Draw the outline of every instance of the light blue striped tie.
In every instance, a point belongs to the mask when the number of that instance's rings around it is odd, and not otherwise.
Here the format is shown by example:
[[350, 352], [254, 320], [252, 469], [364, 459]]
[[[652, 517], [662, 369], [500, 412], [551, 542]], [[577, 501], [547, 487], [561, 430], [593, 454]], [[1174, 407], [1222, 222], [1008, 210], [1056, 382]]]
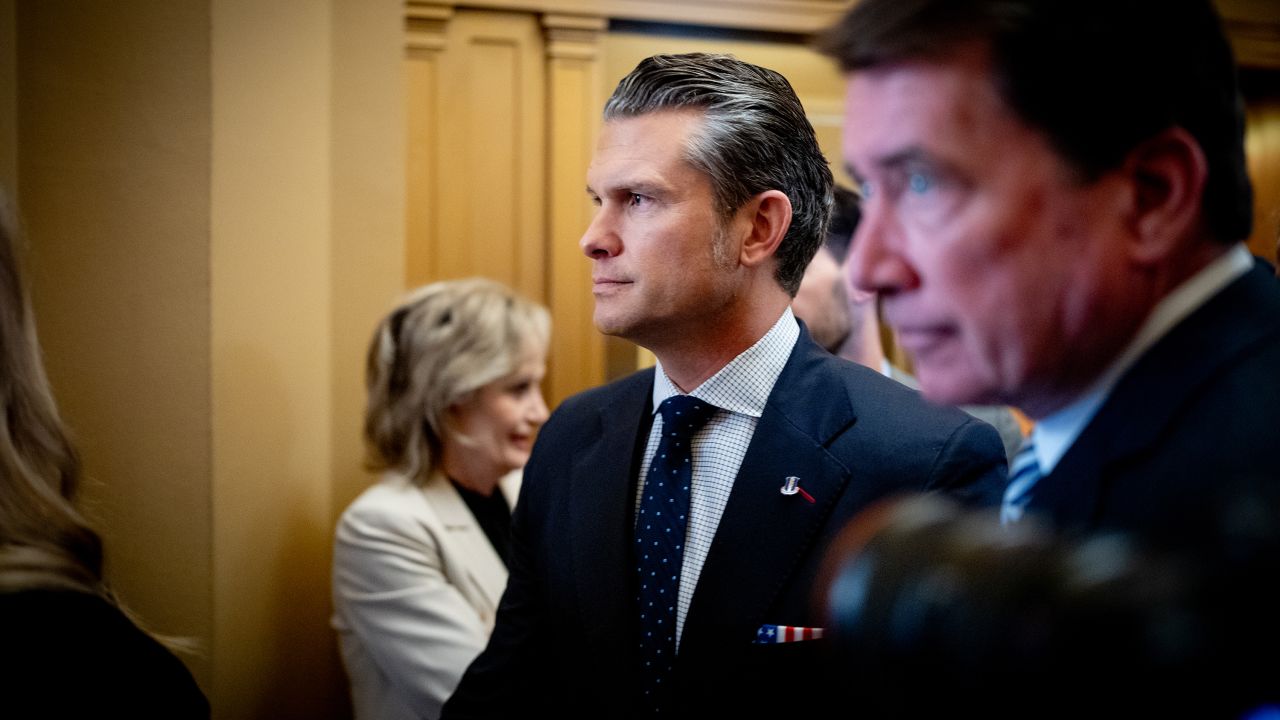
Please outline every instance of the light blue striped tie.
[[1029, 435], [1023, 442], [1011, 466], [1010, 479], [1004, 494], [1001, 510], [1001, 523], [1007, 525], [1019, 521], [1031, 499], [1033, 489], [1042, 476], [1041, 470], [1035, 452], [1035, 447], [1032, 439]]

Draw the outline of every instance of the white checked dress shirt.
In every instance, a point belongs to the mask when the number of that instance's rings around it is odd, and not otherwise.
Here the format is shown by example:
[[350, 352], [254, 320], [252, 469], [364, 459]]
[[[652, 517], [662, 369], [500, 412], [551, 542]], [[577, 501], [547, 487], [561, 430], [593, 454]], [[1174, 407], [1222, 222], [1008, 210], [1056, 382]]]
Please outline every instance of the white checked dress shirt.
[[[690, 509], [678, 596], [676, 642], [678, 647], [684, 623], [698, 579], [737, 475], [769, 396], [799, 337], [799, 327], [789, 306], [770, 330], [758, 341], [689, 393], [719, 408], [692, 440], [692, 479]], [[659, 361], [656, 369], [653, 396], [654, 420], [640, 469], [636, 498], [638, 508], [645, 478], [661, 437], [662, 418], [657, 409], [665, 399], [681, 392], [666, 375]]]

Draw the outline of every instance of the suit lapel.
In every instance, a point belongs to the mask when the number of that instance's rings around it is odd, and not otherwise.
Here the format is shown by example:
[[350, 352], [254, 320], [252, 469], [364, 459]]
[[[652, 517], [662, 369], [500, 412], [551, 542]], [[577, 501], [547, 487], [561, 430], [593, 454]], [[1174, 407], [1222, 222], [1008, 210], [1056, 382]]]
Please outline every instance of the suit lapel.
[[479, 593], [486, 609], [485, 616], [491, 619], [507, 582], [507, 570], [457, 490], [442, 476], [436, 475], [429, 479], [422, 488], [423, 494], [443, 524], [445, 532], [442, 541], [448, 545], [442, 549], [445, 555], [461, 558], [458, 566], [464, 568], [471, 581], [470, 586]]
[[570, 481], [570, 542], [578, 597], [581, 603], [581, 629], [587, 642], [608, 649], [600, 657], [618, 656], [617, 643], [630, 643], [630, 573], [632, 565], [629, 555], [632, 532], [629, 522], [633, 500], [631, 479], [639, 433], [649, 407], [648, 395], [652, 390], [652, 371], [637, 375], [625, 382], [609, 403], [599, 409], [596, 426], [573, 457]]
[[[830, 377], [829, 365], [804, 333], [775, 386], [752, 438], [699, 579], [682, 637], [680, 662], [695, 662], [700, 651], [741, 645], [765, 618], [768, 608], [818, 535], [849, 479], [849, 471], [824, 449], [828, 441], [854, 423], [853, 411], [839, 379]], [[799, 485], [815, 500], [811, 504], [802, 494], [784, 495], [779, 491], [789, 475], [799, 477]], [[747, 628], [748, 637], [725, 638], [717, 634]]]

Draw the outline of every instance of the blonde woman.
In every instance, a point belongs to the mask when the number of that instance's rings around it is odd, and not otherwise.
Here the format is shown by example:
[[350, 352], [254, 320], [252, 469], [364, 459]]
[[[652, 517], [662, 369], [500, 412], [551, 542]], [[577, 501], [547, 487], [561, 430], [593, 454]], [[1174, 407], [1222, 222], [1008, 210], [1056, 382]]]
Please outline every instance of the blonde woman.
[[436, 718], [467, 666], [485, 645], [505, 583], [511, 506], [516, 496], [519, 470], [528, 459], [535, 433], [549, 415], [540, 390], [549, 338], [549, 313], [491, 280], [471, 279], [433, 283], [414, 292], [377, 325], [368, 353], [365, 437], [369, 465], [384, 474], [343, 513], [336, 531], [333, 582], [336, 628], [350, 681], [356, 719]]
[[77, 455], [60, 418], [45, 374], [5, 197], [0, 192], [0, 668], [0, 715], [7, 717], [127, 717], [208, 718], [207, 701], [182, 663], [123, 613], [103, 577], [103, 541], [73, 504], [81, 474]]

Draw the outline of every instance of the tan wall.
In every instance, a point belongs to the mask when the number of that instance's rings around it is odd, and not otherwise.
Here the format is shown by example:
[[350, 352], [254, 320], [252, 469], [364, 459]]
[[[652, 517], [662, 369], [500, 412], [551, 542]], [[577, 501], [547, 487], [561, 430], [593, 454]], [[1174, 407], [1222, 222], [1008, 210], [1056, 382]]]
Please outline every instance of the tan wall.
[[331, 294], [332, 420], [333, 520], [372, 479], [362, 470], [363, 446], [360, 438], [365, 396], [363, 379], [366, 347], [375, 325], [405, 290], [406, 116], [402, 62], [403, 25], [399, 0], [335, 0], [333, 15], [332, 105], [331, 116]]
[[330, 147], [329, 104], [330, 18], [327, 5], [308, 1], [260, 3], [255, 0], [213, 0], [213, 44], [212, 243], [213, 500], [218, 510], [214, 526], [214, 645], [219, 650], [213, 688], [220, 717], [315, 716], [332, 703], [339, 680], [324, 630], [327, 611], [326, 583], [331, 459], [328, 332], [330, 299]]
[[214, 496], [219, 512], [215, 525], [215, 645], [222, 648], [213, 680], [218, 717], [337, 717], [346, 712], [345, 687], [327, 621], [330, 610], [328, 583], [331, 534], [334, 516], [365, 481], [359, 470], [359, 446], [350, 431], [358, 427], [360, 356], [373, 322], [403, 287], [403, 118], [398, 47], [393, 44], [401, 26], [398, 3], [339, 0], [330, 4], [216, 0], [213, 13], [213, 257]]
[[[211, 635], [211, 460], [209, 316], [209, 92], [207, 11], [197, 5], [156, 0], [127, 4], [67, 2], [20, 3], [17, 16], [19, 89], [17, 118], [21, 207], [30, 239], [33, 294], [49, 371], [57, 396], [83, 452], [87, 477], [84, 497], [89, 516], [101, 527], [107, 547], [108, 569], [123, 599], [157, 630], [207, 641]], [[190, 661], [198, 679], [208, 688], [211, 664], [207, 655]]]
[[37, 316], [55, 389], [85, 455], [88, 508], [107, 540], [110, 574], [128, 604], [157, 631], [195, 638], [204, 654], [187, 659], [220, 718], [339, 718], [348, 716], [345, 682], [328, 625], [330, 536], [335, 515], [369, 480], [359, 467], [362, 351], [373, 323], [404, 287], [404, 120], [401, 73], [402, 5], [396, 0], [332, 0], [327, 3], [218, 0], [203, 4], [137, 0], [127, 3], [46, 2], [15, 5], [8, 0], [0, 8], [0, 181], [17, 179], [29, 235]]

